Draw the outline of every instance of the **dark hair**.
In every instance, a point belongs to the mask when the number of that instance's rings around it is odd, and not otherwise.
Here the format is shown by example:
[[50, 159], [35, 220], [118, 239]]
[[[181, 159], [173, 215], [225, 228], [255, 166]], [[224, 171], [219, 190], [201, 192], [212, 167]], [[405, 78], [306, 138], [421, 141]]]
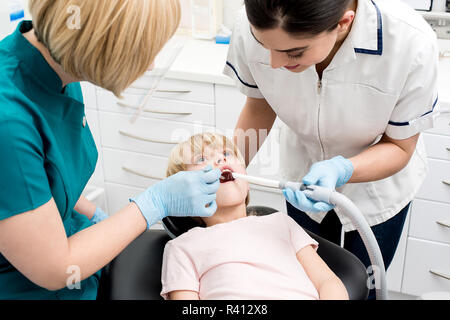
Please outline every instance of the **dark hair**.
[[266, 30], [280, 27], [289, 34], [300, 34], [317, 35], [325, 31], [331, 31], [336, 28], [345, 11], [353, 0], [245, 0], [245, 4], [248, 18], [251, 25], [260, 30]]

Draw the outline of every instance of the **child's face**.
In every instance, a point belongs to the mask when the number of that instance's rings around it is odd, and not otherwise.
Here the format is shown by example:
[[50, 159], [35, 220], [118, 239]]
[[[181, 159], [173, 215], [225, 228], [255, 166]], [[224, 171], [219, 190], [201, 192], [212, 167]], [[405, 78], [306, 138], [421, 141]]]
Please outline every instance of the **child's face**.
[[[209, 165], [213, 167], [213, 169], [220, 169], [222, 172], [227, 170], [246, 175], [245, 164], [239, 161], [239, 160], [235, 155], [233, 150], [222, 148], [214, 148], [206, 146], [202, 154], [197, 154], [192, 157], [191, 163], [187, 165], [187, 171], [194, 171], [201, 170]], [[221, 184], [217, 194], [217, 199], [216, 201], [219, 208], [234, 206], [244, 203], [249, 191], [249, 183], [241, 179], [237, 179], [233, 181], [228, 181], [221, 178]]]

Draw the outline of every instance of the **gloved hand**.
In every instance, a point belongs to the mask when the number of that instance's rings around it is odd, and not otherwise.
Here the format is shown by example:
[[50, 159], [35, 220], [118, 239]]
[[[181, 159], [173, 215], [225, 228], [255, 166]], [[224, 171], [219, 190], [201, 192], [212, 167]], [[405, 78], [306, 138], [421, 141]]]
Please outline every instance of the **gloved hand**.
[[216, 194], [220, 186], [220, 177], [222, 173], [219, 169], [213, 170], [210, 165], [201, 171], [194, 171], [180, 172], [164, 180], [159, 182], [140, 195], [130, 200], [137, 205], [145, 218], [147, 222], [147, 229], [161, 220], [169, 216], [180, 217], [192, 216], [195, 217], [210, 217], [217, 211]]
[[[335, 189], [344, 185], [349, 181], [353, 174], [354, 168], [351, 161], [341, 156], [339, 156], [332, 159], [316, 163], [312, 166], [310, 171], [303, 179], [303, 183], [306, 185], [315, 185], [331, 189]], [[332, 210], [335, 206], [322, 202], [316, 202], [309, 199], [306, 196], [303, 192], [286, 189], [283, 192], [288, 202], [298, 209], [302, 211], [315, 213], [322, 212], [327, 212]]]
[[93, 222], [91, 223], [96, 224], [108, 218], [109, 217], [101, 208], [97, 207], [93, 217], [91, 218], [90, 222]]

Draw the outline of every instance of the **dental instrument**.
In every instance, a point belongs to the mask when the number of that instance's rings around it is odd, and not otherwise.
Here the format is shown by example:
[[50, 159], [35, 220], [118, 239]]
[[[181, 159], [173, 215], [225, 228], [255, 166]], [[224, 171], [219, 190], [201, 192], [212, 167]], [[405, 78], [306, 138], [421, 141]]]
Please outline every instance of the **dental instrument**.
[[372, 265], [367, 269], [368, 273], [372, 272], [374, 274], [369, 277], [367, 284], [369, 288], [375, 288], [377, 300], [388, 300], [386, 274], [384, 262], [381, 251], [379, 247], [376, 239], [368, 223], [359, 209], [350, 199], [335, 190], [325, 188], [318, 186], [308, 186], [301, 183], [272, 180], [244, 175], [232, 172], [234, 179], [242, 179], [252, 184], [272, 188], [297, 190], [303, 192], [309, 199], [320, 202], [325, 202], [336, 206], [342, 208], [347, 217], [350, 219], [360, 235], [367, 250]]
[[232, 174], [235, 179], [239, 178], [245, 180], [250, 183], [252, 184], [273, 188], [280, 188], [280, 182], [275, 180], [266, 179], [258, 177], [256, 177], [240, 174], [233, 172]]

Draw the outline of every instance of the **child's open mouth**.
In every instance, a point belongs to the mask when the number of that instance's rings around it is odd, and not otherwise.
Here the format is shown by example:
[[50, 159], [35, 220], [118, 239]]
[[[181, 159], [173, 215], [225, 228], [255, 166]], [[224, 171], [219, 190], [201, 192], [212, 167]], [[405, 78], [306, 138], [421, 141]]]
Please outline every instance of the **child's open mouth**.
[[220, 183], [226, 183], [228, 182], [235, 181], [234, 176], [233, 178], [232, 170], [228, 168], [224, 168], [223, 170], [222, 168], [222, 174], [220, 178]]

